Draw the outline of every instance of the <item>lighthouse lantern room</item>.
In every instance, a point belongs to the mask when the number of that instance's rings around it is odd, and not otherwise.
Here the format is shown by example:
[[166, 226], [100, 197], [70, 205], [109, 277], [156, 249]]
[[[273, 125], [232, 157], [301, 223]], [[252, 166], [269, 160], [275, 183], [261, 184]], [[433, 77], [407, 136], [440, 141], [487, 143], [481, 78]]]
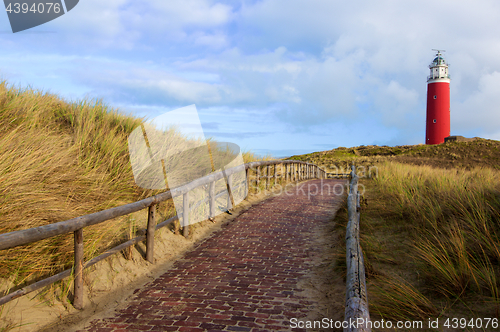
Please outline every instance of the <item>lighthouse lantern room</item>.
[[444, 138], [450, 136], [450, 78], [448, 72], [448, 65], [441, 52], [445, 52], [440, 50], [435, 50], [437, 53], [433, 61], [430, 65], [430, 75], [427, 79], [427, 103], [426, 126], [426, 144], [439, 144], [444, 143]]

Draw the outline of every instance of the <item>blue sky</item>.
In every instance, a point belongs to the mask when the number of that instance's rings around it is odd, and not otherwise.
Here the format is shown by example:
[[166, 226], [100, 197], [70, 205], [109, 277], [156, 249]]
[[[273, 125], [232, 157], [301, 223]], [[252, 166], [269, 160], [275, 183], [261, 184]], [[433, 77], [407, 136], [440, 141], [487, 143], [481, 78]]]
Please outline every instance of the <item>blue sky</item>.
[[151, 118], [170, 110], [195, 104], [206, 136], [238, 144], [242, 149], [281, 156], [332, 149], [339, 146], [416, 144], [425, 142], [426, 79], [435, 48], [445, 49], [451, 77], [451, 134], [500, 140], [500, 41], [498, 23], [500, 16], [500, 2], [494, 0], [462, 1], [410, 1], [388, 0], [368, 1], [294, 0], [229, 1], [189, 0], [82, 0], [68, 13], [39, 27], [12, 34], [6, 12], [0, 14], [0, 77], [13, 84], [55, 93], [68, 101], [86, 98], [102, 98], [107, 104], [124, 112]]

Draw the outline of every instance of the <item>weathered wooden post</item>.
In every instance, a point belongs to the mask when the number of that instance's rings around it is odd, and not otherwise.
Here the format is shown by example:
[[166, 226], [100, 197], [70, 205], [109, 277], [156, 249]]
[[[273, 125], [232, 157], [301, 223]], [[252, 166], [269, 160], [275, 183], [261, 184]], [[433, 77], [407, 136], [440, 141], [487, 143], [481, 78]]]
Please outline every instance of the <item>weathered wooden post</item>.
[[256, 182], [257, 186], [258, 187], [259, 187], [260, 181], [260, 166], [257, 166]]
[[232, 174], [229, 174], [227, 178], [228, 191], [227, 204], [227, 210], [229, 210], [234, 207], [233, 206], [231, 198], [232, 192]]
[[153, 204], [149, 206], [148, 213], [148, 218], [146, 234], [146, 260], [151, 263], [154, 263], [154, 235], [156, 227], [156, 226], [155, 214], [156, 208], [155, 204]]
[[267, 165], [266, 168], [266, 191], [269, 187], [270, 177], [270, 165]]
[[246, 181], [245, 190], [245, 196], [249, 194], [250, 179], [249, 176], [249, 168], [246, 168], [245, 171], [245, 177]]
[[[367, 295], [363, 254], [359, 242], [359, 218], [360, 216], [357, 203], [358, 197], [358, 178], [355, 172], [355, 166], [352, 166], [351, 179], [348, 197], [348, 223], [346, 229], [346, 263], [347, 267], [346, 284], [346, 294], [345, 321], [361, 321], [366, 322], [370, 320]], [[364, 332], [371, 331], [371, 328], [365, 324], [362, 328], [357, 324], [355, 328], [347, 327], [343, 331], [354, 332]]]
[[214, 218], [216, 214], [215, 199], [215, 181], [211, 181], [213, 182], [210, 182], [209, 191], [209, 218]]
[[83, 228], [74, 231], [74, 287], [74, 291], [73, 306], [79, 310], [83, 309], [83, 260], [84, 256], [83, 235]]
[[283, 164], [284, 163], [280, 163], [280, 183], [283, 183], [284, 179]]
[[274, 182], [274, 186], [276, 185], [278, 181], [277, 180], [277, 174], [278, 176], [277, 170], [278, 164], [275, 164], [274, 167], [273, 174]]
[[183, 225], [184, 223], [183, 232], [183, 236], [187, 238], [189, 235], [189, 210], [190, 212], [189, 205], [189, 192], [187, 192], [183, 194]]

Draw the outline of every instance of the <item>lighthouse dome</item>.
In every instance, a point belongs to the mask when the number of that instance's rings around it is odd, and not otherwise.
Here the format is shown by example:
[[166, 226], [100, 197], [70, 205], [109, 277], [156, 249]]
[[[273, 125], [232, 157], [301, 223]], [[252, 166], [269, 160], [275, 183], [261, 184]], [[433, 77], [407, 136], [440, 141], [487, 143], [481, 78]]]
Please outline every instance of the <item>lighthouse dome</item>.
[[446, 65], [446, 63], [445, 59], [441, 56], [436, 56], [438, 57], [435, 57], [432, 63], [432, 65]]

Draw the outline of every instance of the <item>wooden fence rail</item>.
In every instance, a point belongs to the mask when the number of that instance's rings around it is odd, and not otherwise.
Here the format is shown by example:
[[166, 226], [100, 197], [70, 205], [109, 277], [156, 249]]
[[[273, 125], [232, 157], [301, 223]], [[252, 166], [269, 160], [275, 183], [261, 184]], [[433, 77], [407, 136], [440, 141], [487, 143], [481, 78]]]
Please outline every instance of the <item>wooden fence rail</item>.
[[[368, 307], [368, 303], [365, 274], [364, 261], [363, 255], [360, 244], [359, 231], [360, 214], [359, 210], [360, 206], [360, 196], [358, 190], [358, 177], [356, 174], [355, 166], [352, 166], [351, 179], [349, 187], [349, 193], [347, 201], [348, 209], [348, 223], [346, 229], [346, 263], [347, 267], [346, 284], [346, 294], [345, 321], [347, 326], [342, 330], [345, 332], [360, 332], [371, 331], [370, 325], [365, 323], [370, 320]], [[356, 324], [354, 328], [348, 323], [353, 322], [363, 322], [366, 324]]]
[[[154, 235], [155, 231], [185, 217], [184, 224], [189, 225], [188, 217], [189, 211], [202, 202], [189, 206], [189, 191], [200, 186], [209, 185], [209, 218], [215, 217], [215, 199], [222, 194], [215, 192], [215, 182], [220, 179], [227, 178], [230, 185], [232, 175], [245, 170], [246, 174], [246, 185], [245, 192], [248, 193], [250, 181], [249, 170], [255, 170], [256, 174], [254, 182], [259, 185], [262, 167], [266, 167], [266, 188], [268, 188], [270, 179], [274, 178], [276, 183], [278, 179], [296, 181], [313, 177], [323, 179], [327, 177], [327, 173], [316, 165], [300, 161], [286, 160], [265, 161], [253, 162], [208, 175], [181, 186], [139, 201], [64, 221], [28, 229], [0, 234], [0, 250], [28, 244], [56, 236], [73, 232], [74, 236], [74, 260], [73, 267], [57, 274], [14, 291], [0, 298], [0, 305], [73, 275], [74, 281], [74, 291], [73, 306], [78, 309], [83, 309], [83, 270], [110, 256], [146, 239], [146, 260], [154, 264]], [[84, 263], [84, 228], [88, 226], [98, 224], [114, 218], [130, 214], [148, 208], [148, 220], [146, 229], [138, 230], [137, 237], [108, 250]], [[155, 209], [156, 204], [183, 195], [183, 213], [157, 224], [156, 220]], [[184, 236], [189, 236], [189, 226], [184, 226], [183, 231]], [[270, 168], [274, 164], [274, 175], [270, 175]], [[280, 165], [281, 174], [277, 174], [277, 165]], [[229, 201], [231, 195], [229, 191], [228, 198], [228, 207], [232, 206]], [[283, 164], [286, 168], [283, 176]], [[306, 169], [315, 171], [306, 172]]]

